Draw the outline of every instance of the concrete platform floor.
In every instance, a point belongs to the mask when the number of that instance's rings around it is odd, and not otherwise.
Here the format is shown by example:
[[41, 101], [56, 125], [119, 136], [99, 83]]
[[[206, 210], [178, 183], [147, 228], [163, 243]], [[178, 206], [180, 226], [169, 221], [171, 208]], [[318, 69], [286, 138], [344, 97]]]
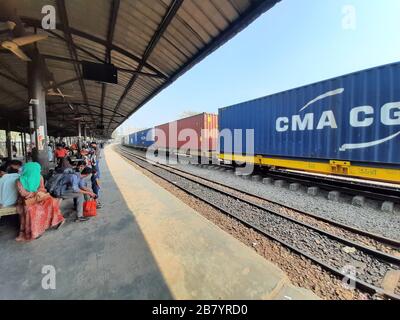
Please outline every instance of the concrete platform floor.
[[[72, 214], [67, 223], [59, 231], [48, 231], [39, 239], [26, 245], [14, 242], [18, 223], [16, 217], [5, 217], [0, 224], [0, 299], [318, 299], [315, 295], [306, 290], [292, 286], [287, 277], [280, 269], [257, 254], [252, 250], [214, 225], [135, 169], [107, 146], [101, 164], [103, 189], [102, 194], [103, 209], [99, 210], [98, 217], [82, 223], [74, 223]], [[56, 289], [42, 289], [42, 280], [47, 275], [42, 273], [44, 266], [54, 266], [56, 273]], [[67, 216], [73, 203], [65, 201], [63, 205], [63, 213]]]

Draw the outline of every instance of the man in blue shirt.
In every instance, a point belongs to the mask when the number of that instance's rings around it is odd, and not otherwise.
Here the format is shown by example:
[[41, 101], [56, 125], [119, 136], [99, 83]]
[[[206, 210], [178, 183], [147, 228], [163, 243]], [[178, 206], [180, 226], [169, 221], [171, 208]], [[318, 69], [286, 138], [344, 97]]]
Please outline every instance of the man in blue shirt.
[[74, 205], [77, 212], [77, 217], [76, 221], [81, 222], [90, 219], [83, 216], [83, 204], [85, 200], [85, 196], [87, 198], [91, 197], [94, 198], [97, 196], [87, 187], [87, 181], [92, 173], [92, 169], [88, 167], [85, 167], [80, 174], [79, 172], [65, 175], [63, 179], [63, 185], [61, 193], [61, 199], [74, 199]]
[[17, 188], [16, 183], [20, 176], [19, 174], [19, 170], [22, 165], [20, 161], [13, 160], [10, 164], [6, 171], [7, 173], [3, 175], [0, 179], [0, 207], [9, 207], [15, 205], [17, 201], [18, 196], [18, 192]]

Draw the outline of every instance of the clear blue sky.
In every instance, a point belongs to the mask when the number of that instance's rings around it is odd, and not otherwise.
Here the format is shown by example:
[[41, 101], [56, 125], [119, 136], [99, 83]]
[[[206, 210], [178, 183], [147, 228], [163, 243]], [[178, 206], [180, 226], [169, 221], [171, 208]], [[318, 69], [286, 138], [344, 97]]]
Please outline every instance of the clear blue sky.
[[[282, 0], [279, 4], [262, 16], [241, 33], [189, 71], [132, 116], [122, 125], [126, 127], [145, 128], [177, 119], [185, 111], [212, 112], [217, 113], [219, 108], [262, 96], [379, 65], [400, 61], [400, 0]], [[341, 26], [345, 17], [342, 11], [345, 5], [353, 5], [356, 14], [355, 29], [346, 29]]]

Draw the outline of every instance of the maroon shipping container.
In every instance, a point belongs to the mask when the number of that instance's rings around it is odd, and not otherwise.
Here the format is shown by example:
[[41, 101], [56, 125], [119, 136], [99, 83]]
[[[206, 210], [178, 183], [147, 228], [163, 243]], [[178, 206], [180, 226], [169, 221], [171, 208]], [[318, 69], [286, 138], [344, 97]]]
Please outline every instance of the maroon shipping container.
[[[191, 154], [198, 154], [198, 151], [208, 152], [211, 151], [216, 151], [218, 138], [218, 115], [206, 113], [202, 113], [197, 115], [189, 117], [155, 127], [156, 131], [155, 132], [157, 147], [161, 149], [167, 149], [173, 151], [178, 150], [182, 148], [189, 149]], [[165, 134], [165, 139], [160, 135], [160, 131]]]

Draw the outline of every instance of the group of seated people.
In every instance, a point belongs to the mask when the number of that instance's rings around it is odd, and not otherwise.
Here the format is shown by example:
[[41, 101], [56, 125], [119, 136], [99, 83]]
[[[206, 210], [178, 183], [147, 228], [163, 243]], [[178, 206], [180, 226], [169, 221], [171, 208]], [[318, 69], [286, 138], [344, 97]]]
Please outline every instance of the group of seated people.
[[64, 216], [60, 210], [60, 206], [62, 199], [73, 199], [74, 209], [76, 212], [76, 222], [81, 222], [86, 221], [90, 218], [84, 217], [84, 202], [93, 199], [98, 199], [100, 187], [98, 164], [88, 166], [84, 158], [78, 159], [75, 165], [71, 164], [71, 160], [67, 154], [58, 164], [55, 170], [50, 173], [45, 179], [41, 174], [41, 167], [39, 163], [35, 162], [28, 162], [24, 164], [18, 160], [7, 161], [0, 166], [0, 208], [15, 206], [19, 217], [20, 225], [19, 234], [16, 241], [30, 241], [38, 238], [49, 228], [59, 228], [65, 221]]
[[72, 162], [71, 158], [73, 157], [77, 168], [81, 168], [86, 167], [91, 169], [91, 183], [93, 192], [96, 194], [97, 204], [97, 208], [101, 208], [103, 206], [100, 202], [100, 175], [99, 164], [101, 151], [96, 142], [89, 143], [84, 143], [79, 152], [76, 144], [72, 144], [69, 148], [62, 144], [57, 144], [54, 152], [54, 156], [57, 166], [56, 171], [62, 171], [66, 169], [70, 169], [72, 166]]

